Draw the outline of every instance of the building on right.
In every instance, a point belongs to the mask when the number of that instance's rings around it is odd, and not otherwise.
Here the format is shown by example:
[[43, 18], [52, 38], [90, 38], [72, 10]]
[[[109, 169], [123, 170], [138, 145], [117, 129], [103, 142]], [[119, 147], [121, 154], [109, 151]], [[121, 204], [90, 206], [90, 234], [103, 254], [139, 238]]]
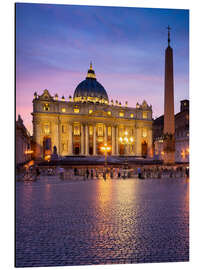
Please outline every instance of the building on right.
[[179, 103], [181, 104], [180, 108], [180, 112], [175, 115], [175, 150], [176, 148], [175, 155], [175, 161], [178, 162], [184, 162], [188, 163], [189, 161], [189, 100], [183, 100]]
[[[189, 163], [189, 100], [181, 100], [180, 103], [180, 112], [178, 112], [175, 116], [175, 162], [178, 163]], [[163, 115], [154, 120], [153, 125], [153, 140], [154, 154], [154, 158], [157, 159], [164, 160], [164, 154], [165, 156], [163, 144], [164, 138], [164, 115]]]

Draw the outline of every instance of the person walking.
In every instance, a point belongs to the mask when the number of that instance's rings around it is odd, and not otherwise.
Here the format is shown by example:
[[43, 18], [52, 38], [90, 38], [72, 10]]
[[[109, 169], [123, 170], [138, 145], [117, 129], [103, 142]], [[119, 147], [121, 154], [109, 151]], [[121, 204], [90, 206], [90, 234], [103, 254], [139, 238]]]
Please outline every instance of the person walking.
[[141, 168], [139, 166], [137, 170], [138, 176], [138, 178], [141, 179]]

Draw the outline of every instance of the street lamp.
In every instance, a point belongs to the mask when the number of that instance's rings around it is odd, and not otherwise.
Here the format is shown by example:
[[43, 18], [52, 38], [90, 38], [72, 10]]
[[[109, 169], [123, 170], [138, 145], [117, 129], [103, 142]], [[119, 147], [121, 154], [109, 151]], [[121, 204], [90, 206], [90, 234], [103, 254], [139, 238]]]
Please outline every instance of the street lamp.
[[132, 144], [134, 140], [133, 137], [131, 137], [129, 136], [127, 131], [125, 131], [124, 134], [124, 136], [119, 138], [120, 143], [124, 145], [124, 149], [125, 161], [125, 167], [127, 170], [128, 166], [127, 151], [127, 145], [128, 145]]
[[112, 147], [108, 146], [107, 145], [105, 142], [104, 146], [101, 147], [101, 151], [103, 151], [105, 155], [105, 168], [107, 165], [107, 152], [108, 152], [112, 149], [110, 148]]

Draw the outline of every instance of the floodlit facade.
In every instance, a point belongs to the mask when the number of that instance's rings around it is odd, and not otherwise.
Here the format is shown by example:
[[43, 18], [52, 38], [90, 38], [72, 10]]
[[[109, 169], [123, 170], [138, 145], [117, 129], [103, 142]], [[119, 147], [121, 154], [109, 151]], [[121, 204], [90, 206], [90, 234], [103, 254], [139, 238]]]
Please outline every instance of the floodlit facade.
[[23, 123], [23, 121], [20, 115], [18, 115], [18, 118], [16, 122], [16, 161], [16, 165], [21, 165], [31, 160], [31, 138], [29, 133]]
[[[188, 163], [189, 161], [189, 100], [183, 100], [181, 101], [180, 102], [180, 112], [175, 115], [175, 162], [184, 163]], [[163, 143], [163, 139], [164, 131], [163, 133], [164, 125], [164, 117], [163, 115], [153, 121], [153, 134], [154, 154], [154, 158], [163, 160], [165, 152], [164, 153]]]
[[86, 79], [79, 84], [75, 90], [73, 98], [70, 95], [67, 101], [63, 96], [60, 100], [58, 95], [52, 96], [47, 89], [39, 96], [35, 91], [33, 102], [33, 139], [35, 143], [35, 158], [44, 158], [48, 155], [52, 155], [54, 146], [59, 156], [71, 156], [78, 155], [87, 156], [91, 155], [94, 156], [103, 154], [101, 148], [106, 143], [110, 148], [109, 155], [121, 155], [144, 156], [152, 157], [152, 106], [143, 101], [141, 105], [137, 103], [135, 107], [128, 107], [127, 102], [122, 106], [120, 102], [109, 100], [107, 93], [103, 86], [98, 82], [91, 63]]

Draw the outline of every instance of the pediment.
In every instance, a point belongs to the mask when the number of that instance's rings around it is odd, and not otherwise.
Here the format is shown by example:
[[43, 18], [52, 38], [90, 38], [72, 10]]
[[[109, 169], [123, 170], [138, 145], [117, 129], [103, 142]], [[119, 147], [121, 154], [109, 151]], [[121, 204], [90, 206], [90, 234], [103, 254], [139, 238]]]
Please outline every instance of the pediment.
[[52, 97], [47, 89], [46, 89], [42, 92], [44, 93], [40, 96], [39, 97], [40, 100], [53, 100], [53, 97]]
[[149, 107], [148, 106], [147, 102], [146, 101], [145, 99], [142, 103], [142, 107], [145, 108]]

